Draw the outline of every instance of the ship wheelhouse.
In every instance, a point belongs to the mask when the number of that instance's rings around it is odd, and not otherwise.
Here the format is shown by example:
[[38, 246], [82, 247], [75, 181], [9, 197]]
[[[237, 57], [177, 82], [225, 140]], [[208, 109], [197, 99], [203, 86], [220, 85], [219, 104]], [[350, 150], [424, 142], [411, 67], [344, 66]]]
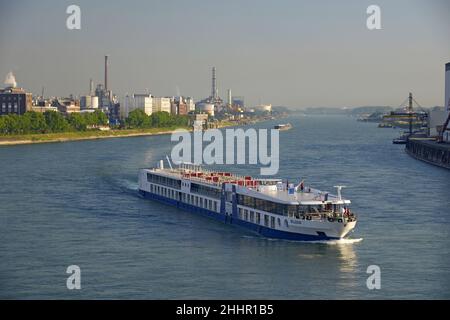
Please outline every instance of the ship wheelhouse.
[[241, 194], [237, 194], [237, 204], [248, 208], [262, 211], [299, 220], [319, 220], [340, 219], [344, 219], [347, 221], [351, 221], [356, 218], [349, 209], [350, 201], [339, 201], [335, 202], [317, 201], [309, 201], [293, 203], [283, 203], [276, 201], [263, 199], [253, 196]]

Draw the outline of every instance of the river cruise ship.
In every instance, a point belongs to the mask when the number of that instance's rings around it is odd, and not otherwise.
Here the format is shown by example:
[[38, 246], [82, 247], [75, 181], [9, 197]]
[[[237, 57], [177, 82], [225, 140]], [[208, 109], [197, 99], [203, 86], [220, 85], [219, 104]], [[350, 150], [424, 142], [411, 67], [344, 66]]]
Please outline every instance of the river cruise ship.
[[236, 225], [250, 230], [264, 237], [300, 241], [316, 241], [341, 239], [345, 237], [355, 228], [357, 221], [355, 214], [350, 211], [351, 201], [342, 197], [341, 192], [342, 186], [337, 186], [337, 196], [305, 186], [303, 181], [296, 185], [285, 182], [280, 179], [263, 179], [237, 175], [229, 172], [222, 172], [207, 170], [198, 165], [188, 164], [182, 164], [174, 168], [169, 161], [170, 168], [164, 168], [164, 164], [161, 160], [156, 168], [141, 169], [139, 175], [139, 193], [144, 197], [177, 207], [177, 208], [216, 219], [227, 224]]
[[292, 129], [292, 125], [289, 123], [285, 124], [279, 124], [274, 126], [274, 129], [281, 131], [286, 131]]

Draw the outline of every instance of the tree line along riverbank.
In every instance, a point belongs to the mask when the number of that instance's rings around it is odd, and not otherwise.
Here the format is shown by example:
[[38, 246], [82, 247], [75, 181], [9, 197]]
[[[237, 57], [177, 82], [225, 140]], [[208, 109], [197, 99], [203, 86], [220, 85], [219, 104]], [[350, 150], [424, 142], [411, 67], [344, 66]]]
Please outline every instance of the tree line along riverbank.
[[4, 145], [45, 142], [53, 142], [90, 139], [146, 135], [168, 133], [178, 128], [188, 128], [188, 124], [189, 120], [187, 116], [177, 115], [171, 115], [166, 112], [157, 112], [149, 116], [142, 111], [137, 109], [131, 112], [128, 117], [120, 125], [108, 127], [108, 117], [102, 111], [98, 110], [92, 113], [74, 113], [70, 114], [66, 117], [60, 113], [52, 111], [48, 111], [44, 113], [32, 112], [28, 112], [23, 115], [10, 114], [0, 117], [0, 145]]
[[[74, 113], [65, 117], [58, 112], [48, 111], [44, 113], [28, 112], [23, 115], [17, 115], [13, 114], [0, 117], [0, 146], [23, 144], [43, 143], [112, 138], [165, 134], [169, 134], [178, 129], [191, 129], [188, 116], [182, 115], [171, 115], [166, 112], [157, 112], [147, 116], [142, 110], [137, 109], [131, 112], [121, 125], [109, 127], [107, 117], [102, 111], [98, 110], [92, 113]], [[220, 121], [219, 127], [231, 126], [237, 124], [227, 121]]]
[[[45, 113], [33, 112], [27, 112], [23, 115], [12, 114], [6, 115], [0, 117], [0, 137], [33, 134], [64, 133], [65, 132], [83, 132], [91, 130], [98, 131], [98, 128], [108, 126], [108, 118], [102, 111], [97, 110], [92, 113], [74, 113], [70, 114], [65, 117], [61, 113], [53, 111], [46, 111]], [[157, 112], [151, 115], [147, 115], [141, 110], [138, 109], [131, 112], [128, 117], [119, 125], [110, 128], [117, 130], [136, 129], [161, 128], [176, 126], [187, 126], [189, 121], [188, 116], [178, 115], [171, 115], [166, 112]]]

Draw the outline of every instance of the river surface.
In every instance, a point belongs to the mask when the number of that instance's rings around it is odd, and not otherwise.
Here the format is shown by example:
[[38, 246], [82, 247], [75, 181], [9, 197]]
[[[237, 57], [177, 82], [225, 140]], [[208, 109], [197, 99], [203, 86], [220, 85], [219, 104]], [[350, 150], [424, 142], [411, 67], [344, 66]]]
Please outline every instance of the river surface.
[[[376, 124], [361, 123], [347, 116], [307, 116], [293, 115], [288, 120], [294, 129], [280, 133], [280, 168], [278, 177], [294, 180], [305, 179], [307, 185], [334, 192], [333, 186], [339, 184], [347, 186], [342, 193], [353, 201], [352, 210], [358, 214], [359, 222], [351, 240], [340, 243], [300, 243], [260, 238], [244, 230], [141, 198], [137, 191], [137, 173], [139, 168], [152, 166], [171, 151], [170, 135], [0, 147], [0, 298], [13, 299], [240, 299], [425, 299], [450, 298], [450, 171], [429, 165], [409, 157], [404, 151], [404, 146], [394, 145], [390, 141], [399, 134], [394, 129], [379, 129]], [[66, 286], [66, 270], [71, 264], [81, 267], [81, 290], [68, 290]], [[367, 268], [372, 265], [379, 266], [381, 273], [381, 290], [369, 290], [366, 283], [368, 277]], [[257, 166], [232, 166], [235, 172], [256, 175], [260, 174]], [[255, 126], [270, 128], [277, 122], [263, 122]]]

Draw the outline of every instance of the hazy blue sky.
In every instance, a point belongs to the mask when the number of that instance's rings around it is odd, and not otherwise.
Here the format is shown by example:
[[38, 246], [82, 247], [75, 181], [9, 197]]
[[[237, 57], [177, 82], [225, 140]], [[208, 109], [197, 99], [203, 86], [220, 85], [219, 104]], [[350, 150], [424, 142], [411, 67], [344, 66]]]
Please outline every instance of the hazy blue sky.
[[[399, 105], [411, 90], [420, 104], [427, 106], [444, 105], [444, 64], [450, 61], [450, 1], [440, 0], [430, 1], [420, 0], [276, 1], [216, 1], [212, 0], [154, 1], [70, 1], [0, 0], [0, 77], [4, 78], [9, 70], [13, 70], [20, 85], [38, 95], [44, 85], [48, 95], [87, 94], [89, 87], [89, 78], [103, 82], [103, 55], [110, 54], [110, 71], [109, 86], [117, 94], [145, 92], [146, 88], [155, 96], [175, 95], [178, 87], [182, 95], [190, 95], [198, 99], [210, 95], [210, 67], [217, 66], [220, 95], [225, 98], [227, 88], [231, 88], [234, 95], [243, 95], [250, 106], [260, 101], [280, 105], [305, 107], [314, 106]], [[77, 32], [66, 29], [66, 7], [71, 4], [80, 5], [82, 13], [82, 29]], [[366, 27], [366, 8], [371, 4], [378, 4], [382, 10], [382, 30], [369, 31]]]

